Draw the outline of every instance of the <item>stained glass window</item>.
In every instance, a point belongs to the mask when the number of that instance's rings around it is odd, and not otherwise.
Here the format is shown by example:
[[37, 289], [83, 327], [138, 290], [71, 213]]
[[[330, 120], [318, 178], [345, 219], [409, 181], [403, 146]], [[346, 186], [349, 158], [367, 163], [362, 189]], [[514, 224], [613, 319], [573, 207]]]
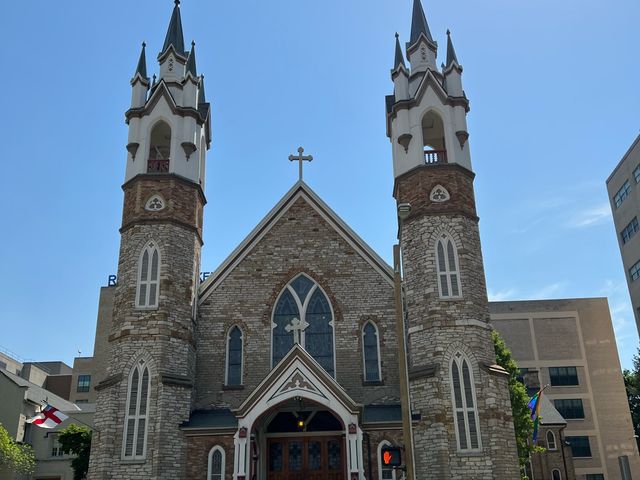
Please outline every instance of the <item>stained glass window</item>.
[[235, 326], [230, 331], [228, 337], [227, 356], [227, 385], [242, 385], [242, 375], [243, 345], [242, 332], [239, 327]]
[[219, 446], [215, 446], [209, 451], [208, 473], [207, 480], [223, 480], [225, 471], [225, 454], [223, 449]]
[[461, 296], [461, 292], [457, 254], [457, 250], [452, 240], [448, 236], [444, 235], [437, 241], [436, 252], [436, 262], [440, 295], [443, 298], [457, 298]]
[[334, 338], [333, 315], [328, 299], [318, 285], [305, 275], [301, 274], [295, 278], [287, 285], [277, 301], [274, 311], [272, 329], [272, 365], [275, 366], [291, 349], [296, 341], [330, 374], [335, 376], [334, 357]]
[[130, 375], [129, 379], [125, 427], [123, 451], [123, 456], [128, 459], [141, 459], [145, 457], [146, 453], [146, 424], [149, 396], [149, 386], [150, 380], [149, 371], [144, 361], [140, 361], [134, 368]]
[[451, 375], [454, 411], [454, 418], [459, 448], [461, 450], [478, 450], [480, 447], [480, 436], [478, 428], [478, 422], [477, 411], [475, 405], [475, 393], [473, 389], [473, 375], [468, 362], [459, 352], [455, 356], [451, 364]]
[[367, 322], [363, 329], [363, 345], [364, 361], [365, 381], [377, 381], [381, 380], [379, 356], [379, 345], [378, 332], [376, 327], [372, 322]]

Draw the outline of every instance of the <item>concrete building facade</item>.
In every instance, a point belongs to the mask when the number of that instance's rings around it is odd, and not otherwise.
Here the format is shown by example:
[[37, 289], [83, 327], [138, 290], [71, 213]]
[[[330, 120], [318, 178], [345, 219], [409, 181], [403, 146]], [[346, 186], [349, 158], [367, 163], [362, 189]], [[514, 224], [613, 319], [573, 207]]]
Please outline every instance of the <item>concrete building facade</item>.
[[490, 304], [492, 325], [502, 336], [522, 369], [537, 372], [539, 385], [549, 385], [544, 393], [567, 423], [563, 436], [571, 445], [577, 480], [617, 480], [622, 478], [619, 466], [619, 457], [628, 457], [634, 477], [640, 474], [640, 461], [624, 385], [607, 299], [602, 298], [560, 300], [495, 302]]
[[636, 235], [640, 230], [640, 137], [639, 135], [610, 175], [606, 182], [617, 237], [637, 327], [640, 333], [640, 235]]

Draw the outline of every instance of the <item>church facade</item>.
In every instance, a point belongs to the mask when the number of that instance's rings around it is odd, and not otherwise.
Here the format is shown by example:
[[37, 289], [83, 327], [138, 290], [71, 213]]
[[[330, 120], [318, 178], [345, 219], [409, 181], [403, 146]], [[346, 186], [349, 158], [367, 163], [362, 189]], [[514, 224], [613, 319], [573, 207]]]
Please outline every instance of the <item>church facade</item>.
[[105, 366], [97, 391], [94, 437], [88, 479], [135, 479], [280, 480], [291, 479], [400, 479], [403, 471], [383, 465], [382, 448], [400, 446], [405, 470], [415, 479], [517, 479], [519, 474], [506, 374], [495, 362], [476, 210], [466, 120], [469, 103], [462, 89], [461, 68], [449, 36], [446, 66], [436, 67], [436, 47], [419, 0], [414, 1], [411, 38], [406, 46], [407, 63], [398, 38], [392, 77], [395, 92], [386, 98], [388, 135], [391, 139], [395, 198], [398, 204], [399, 242], [397, 266], [391, 268], [300, 179], [254, 230], [206, 281], [200, 282], [206, 153], [212, 144], [210, 108], [196, 64], [195, 45], [185, 50], [179, 2], [175, 5], [161, 54], [158, 79], [148, 79], [144, 45], [132, 84], [132, 104], [126, 115], [129, 130], [117, 285], [108, 326], [98, 325], [105, 333], [105, 345], [95, 362]]

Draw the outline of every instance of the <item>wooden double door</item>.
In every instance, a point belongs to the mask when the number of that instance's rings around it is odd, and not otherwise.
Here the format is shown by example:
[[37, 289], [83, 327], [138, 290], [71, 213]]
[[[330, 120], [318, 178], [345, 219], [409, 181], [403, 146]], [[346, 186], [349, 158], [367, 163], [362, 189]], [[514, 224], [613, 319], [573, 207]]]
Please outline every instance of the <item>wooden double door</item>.
[[323, 436], [313, 437], [306, 437], [269, 438], [267, 444], [267, 480], [344, 480], [346, 476], [344, 444], [343, 436]]

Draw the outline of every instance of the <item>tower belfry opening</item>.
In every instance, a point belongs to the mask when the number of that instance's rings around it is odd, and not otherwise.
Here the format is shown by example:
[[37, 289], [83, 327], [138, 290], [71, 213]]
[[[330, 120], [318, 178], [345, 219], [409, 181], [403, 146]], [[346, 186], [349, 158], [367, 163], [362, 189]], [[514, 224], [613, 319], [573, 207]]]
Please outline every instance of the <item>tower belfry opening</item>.
[[422, 122], [423, 150], [424, 148], [425, 161], [427, 164], [436, 163], [447, 163], [446, 146], [444, 129], [444, 125], [441, 117], [435, 111], [431, 110], [423, 117]]
[[147, 173], [168, 173], [169, 169], [171, 148], [171, 128], [165, 121], [160, 121], [153, 127], [150, 138], [150, 144]]

